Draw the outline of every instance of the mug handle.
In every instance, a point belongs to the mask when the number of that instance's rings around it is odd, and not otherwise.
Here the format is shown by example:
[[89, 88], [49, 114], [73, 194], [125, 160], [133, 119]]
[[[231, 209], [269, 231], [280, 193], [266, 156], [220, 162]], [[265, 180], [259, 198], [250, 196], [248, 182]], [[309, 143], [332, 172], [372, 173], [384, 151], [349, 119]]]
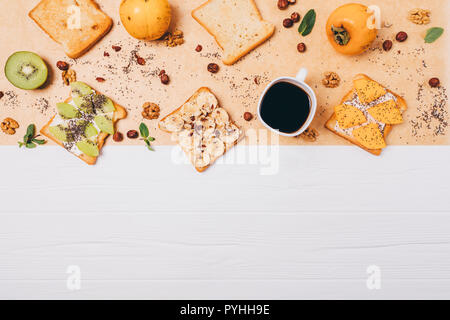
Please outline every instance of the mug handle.
[[301, 68], [298, 72], [296, 76], [296, 79], [301, 82], [305, 82], [306, 76], [307, 78], [308, 70], [305, 68]]

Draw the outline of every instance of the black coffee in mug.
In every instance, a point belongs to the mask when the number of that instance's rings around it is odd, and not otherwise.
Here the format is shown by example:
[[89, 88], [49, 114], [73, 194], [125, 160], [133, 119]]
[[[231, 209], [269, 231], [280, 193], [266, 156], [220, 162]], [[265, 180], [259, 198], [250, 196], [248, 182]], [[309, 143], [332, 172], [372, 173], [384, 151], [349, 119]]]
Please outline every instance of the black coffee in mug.
[[276, 129], [283, 133], [293, 133], [299, 130], [306, 122], [311, 110], [311, 101], [309, 95], [301, 88], [291, 83], [282, 81], [274, 84], [273, 86], [268, 89], [262, 101], [260, 112], [262, 120], [269, 126], [274, 129]]

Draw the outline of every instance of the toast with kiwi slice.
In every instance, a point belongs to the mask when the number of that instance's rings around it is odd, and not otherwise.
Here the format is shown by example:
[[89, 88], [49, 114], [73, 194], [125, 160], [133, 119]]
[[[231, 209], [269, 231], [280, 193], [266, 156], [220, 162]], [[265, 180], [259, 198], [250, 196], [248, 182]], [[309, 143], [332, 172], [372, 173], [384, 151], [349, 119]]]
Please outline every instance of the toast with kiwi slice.
[[391, 131], [394, 125], [402, 123], [403, 119], [401, 113], [407, 110], [407, 106], [406, 102], [402, 97], [388, 89], [364, 74], [357, 74], [353, 81], [353, 87], [341, 100], [340, 104], [335, 107], [335, 111], [325, 125], [327, 129], [374, 155], [379, 156], [386, 146], [385, 139]]
[[114, 102], [109, 98], [93, 89], [83, 82], [73, 82], [71, 85], [71, 96], [63, 102], [56, 105], [58, 111], [40, 131], [44, 135], [76, 156], [88, 164], [91, 165], [95, 164], [106, 139], [110, 134], [114, 134], [117, 121], [126, 117], [127, 114], [126, 109]]

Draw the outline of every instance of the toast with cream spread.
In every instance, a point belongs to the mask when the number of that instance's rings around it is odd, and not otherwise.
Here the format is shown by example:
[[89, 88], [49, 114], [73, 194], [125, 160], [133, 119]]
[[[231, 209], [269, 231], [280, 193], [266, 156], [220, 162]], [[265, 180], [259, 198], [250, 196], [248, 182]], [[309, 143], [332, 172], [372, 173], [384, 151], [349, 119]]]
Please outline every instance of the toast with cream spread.
[[228, 113], [224, 108], [220, 107], [217, 99], [209, 88], [201, 87], [181, 106], [159, 121], [159, 128], [164, 131], [172, 134], [172, 140], [178, 143], [198, 172], [203, 172], [229, 149], [230, 149], [238, 142], [242, 135], [241, 131], [231, 120]]
[[127, 113], [125, 109], [104, 95], [96, 91], [87, 85], [81, 82], [75, 82], [71, 84], [72, 88], [71, 96], [65, 102], [57, 104], [58, 113], [52, 117], [48, 123], [40, 130], [42, 134], [58, 144], [88, 164], [91, 165], [95, 164], [106, 139], [110, 134], [114, 134], [117, 121], [126, 117]]
[[403, 122], [402, 112], [407, 110], [407, 104], [403, 98], [381, 85], [364, 74], [359, 74], [353, 79], [353, 89], [343, 97], [340, 104], [334, 107], [335, 111], [325, 125], [325, 127], [333, 132], [365, 150], [375, 155], [380, 155], [382, 151], [386, 146], [385, 140], [394, 125], [399, 124]]
[[81, 56], [86, 52], [110, 30], [112, 26], [112, 19], [102, 12], [96, 3], [92, 0], [43, 0], [28, 14], [46, 34], [47, 33], [52, 39], [61, 44], [68, 57], [75, 59]]
[[242, 57], [271, 37], [273, 35], [275, 28], [273, 24], [263, 20], [254, 0], [209, 0], [196, 9], [192, 11], [193, 18], [203, 26], [215, 39], [224, 52], [223, 62], [227, 65], [232, 65]]

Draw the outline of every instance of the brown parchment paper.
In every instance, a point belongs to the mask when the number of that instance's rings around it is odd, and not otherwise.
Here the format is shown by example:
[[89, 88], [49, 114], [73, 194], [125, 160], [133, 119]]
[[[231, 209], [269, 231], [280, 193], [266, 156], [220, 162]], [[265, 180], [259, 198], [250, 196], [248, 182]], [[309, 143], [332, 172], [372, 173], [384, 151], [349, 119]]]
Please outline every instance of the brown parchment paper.
[[[335, 52], [326, 39], [324, 27], [329, 14], [338, 6], [350, 2], [346, 0], [303, 0], [283, 11], [277, 9], [277, 0], [255, 0], [263, 17], [276, 25], [276, 32], [271, 39], [232, 66], [226, 66], [220, 61], [221, 50], [210, 35], [192, 18], [190, 12], [204, 0], [171, 0], [173, 19], [171, 30], [178, 28], [184, 32], [185, 44], [170, 49], [161, 41], [146, 42], [133, 39], [121, 25], [119, 17], [119, 0], [97, 0], [101, 7], [115, 21], [112, 30], [84, 56], [75, 60], [66, 57], [61, 47], [51, 39], [28, 17], [28, 12], [40, 1], [36, 0], [2, 0], [0, 4], [0, 64], [2, 69], [9, 55], [16, 51], [25, 50], [36, 52], [45, 59], [51, 69], [49, 83], [42, 90], [26, 91], [14, 88], [0, 71], [0, 89], [5, 95], [0, 101], [0, 118], [11, 117], [19, 121], [21, 127], [13, 137], [0, 132], [0, 145], [16, 144], [22, 138], [28, 124], [35, 123], [39, 130], [55, 112], [55, 104], [68, 98], [70, 89], [62, 84], [61, 73], [55, 66], [58, 60], [68, 61], [76, 72], [79, 81], [84, 81], [126, 108], [129, 113], [128, 118], [119, 122], [118, 129], [122, 132], [137, 128], [142, 119], [141, 107], [144, 102], [155, 102], [161, 106], [161, 117], [178, 107], [201, 86], [209, 86], [220, 100], [221, 105], [229, 111], [233, 120], [244, 129], [264, 129], [257, 119], [247, 122], [243, 120], [243, 112], [248, 111], [255, 114], [260, 94], [271, 80], [280, 76], [294, 76], [299, 68], [305, 67], [310, 71], [307, 80], [318, 96], [318, 110], [312, 125], [320, 134], [316, 142], [309, 142], [301, 138], [280, 137], [280, 143], [286, 145], [308, 144], [327, 145], [349, 144], [324, 128], [324, 124], [331, 114], [334, 106], [351, 87], [351, 80], [355, 74], [365, 73], [405, 98], [410, 109], [404, 114], [405, 124], [395, 126], [388, 138], [388, 144], [407, 145], [450, 145], [449, 130], [445, 125], [449, 122], [446, 89], [449, 80], [448, 57], [449, 47], [448, 16], [450, 5], [449, 0], [388, 0], [356, 1], [367, 5], [374, 4], [381, 8], [382, 20], [393, 26], [379, 30], [378, 38], [367, 52], [360, 56], [348, 57]], [[288, 30], [281, 25], [283, 20], [296, 10], [303, 16], [311, 7], [317, 11], [317, 21], [312, 33], [303, 38], [297, 33], [298, 23]], [[417, 7], [431, 10], [431, 24], [420, 26], [407, 20], [408, 11]], [[173, 144], [169, 135], [157, 129], [157, 120], [146, 121], [156, 144]], [[333, 89], [322, 87], [321, 80], [325, 71], [336, 71], [342, 79], [340, 86]], [[433, 44], [425, 44], [423, 38], [427, 29], [433, 26], [445, 27], [446, 31], [442, 37]], [[398, 31], [406, 31], [410, 37], [403, 43], [394, 42], [393, 49], [385, 53], [380, 46], [385, 39], [393, 39]], [[162, 85], [158, 76], [160, 69], [165, 69], [171, 80], [169, 86]], [[429, 88], [428, 80], [432, 77], [439, 77], [443, 86], [438, 89]], [[219, 63], [220, 71], [214, 75], [206, 71], [209, 62]], [[306, 43], [307, 51], [301, 55], [296, 49], [298, 42]], [[145, 67], [136, 63], [135, 53], [147, 60]], [[120, 145], [143, 143], [138, 140], [125, 139]], [[111, 49], [112, 44], [123, 47], [119, 53]], [[200, 54], [194, 50], [199, 43], [204, 47]], [[107, 80], [102, 83], [96, 81], [97, 76]], [[117, 144], [110, 138], [106, 145]], [[108, 52], [110, 56], [105, 58], [104, 52]]]

